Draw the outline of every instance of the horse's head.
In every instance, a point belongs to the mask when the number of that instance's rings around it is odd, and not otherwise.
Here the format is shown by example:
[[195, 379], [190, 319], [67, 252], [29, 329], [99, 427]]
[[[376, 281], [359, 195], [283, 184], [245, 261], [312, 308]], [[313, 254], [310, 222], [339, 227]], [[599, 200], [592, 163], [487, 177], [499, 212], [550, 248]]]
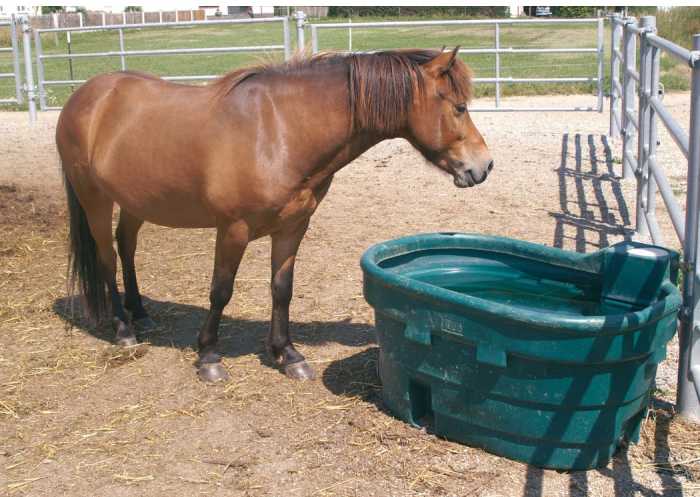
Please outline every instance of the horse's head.
[[471, 94], [471, 71], [457, 56], [459, 47], [450, 52], [441, 52], [420, 66], [419, 81], [414, 82], [421, 87], [413, 93], [415, 99], [408, 114], [408, 140], [432, 163], [453, 176], [455, 185], [459, 187], [471, 187], [484, 181], [493, 167], [493, 161], [483, 138], [472, 121], [467, 108]]

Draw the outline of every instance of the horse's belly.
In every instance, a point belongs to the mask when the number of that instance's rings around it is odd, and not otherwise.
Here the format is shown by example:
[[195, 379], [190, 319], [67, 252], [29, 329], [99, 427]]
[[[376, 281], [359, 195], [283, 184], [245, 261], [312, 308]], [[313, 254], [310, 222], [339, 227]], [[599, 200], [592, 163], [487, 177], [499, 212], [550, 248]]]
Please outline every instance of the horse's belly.
[[204, 206], [199, 198], [191, 192], [169, 191], [160, 191], [156, 194], [135, 188], [127, 191], [114, 189], [110, 192], [110, 196], [114, 199], [119, 206], [138, 218], [156, 224], [171, 227], [196, 228], [212, 227], [216, 225], [215, 216]]

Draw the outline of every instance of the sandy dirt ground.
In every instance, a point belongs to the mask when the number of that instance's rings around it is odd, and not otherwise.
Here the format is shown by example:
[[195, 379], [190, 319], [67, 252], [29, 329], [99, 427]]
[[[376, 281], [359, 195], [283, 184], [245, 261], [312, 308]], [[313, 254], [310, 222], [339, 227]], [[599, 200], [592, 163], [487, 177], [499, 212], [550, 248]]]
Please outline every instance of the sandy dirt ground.
[[[456, 189], [450, 178], [427, 165], [405, 141], [382, 142], [341, 171], [313, 219], [299, 254], [291, 313], [293, 338], [320, 375], [315, 382], [293, 383], [268, 364], [263, 344], [271, 308], [269, 285], [269, 241], [265, 239], [250, 244], [236, 281], [234, 296], [222, 319], [221, 345], [232, 380], [224, 385], [204, 385], [197, 380], [194, 369], [196, 333], [207, 312], [214, 237], [212, 230], [174, 230], [146, 224], [141, 234], [136, 263], [143, 295], [159, 329], [142, 338], [146, 343], [127, 353], [112, 346], [109, 327], [91, 327], [70, 315], [65, 295], [66, 223], [62, 189], [53, 138], [57, 113], [41, 114], [39, 123], [29, 127], [25, 113], [0, 113], [0, 495], [66, 496], [233, 496], [638, 496], [643, 497], [700, 495], [698, 431], [672, 416], [678, 344], [671, 344], [667, 361], [660, 368], [654, 404], [643, 427], [641, 443], [618, 455], [605, 469], [571, 473], [542, 470], [442, 439], [398, 421], [385, 411], [375, 370], [377, 357], [372, 310], [363, 299], [359, 256], [373, 243], [418, 232], [455, 231], [504, 235], [572, 250], [592, 251], [630, 236], [634, 226], [634, 186], [631, 180], [621, 181], [620, 144], [607, 139], [608, 113], [480, 113], [473, 116], [491, 149], [496, 166], [488, 181], [474, 189]], [[685, 163], [664, 134], [659, 155], [679, 199], [683, 199]], [[522, 103], [537, 105], [589, 105], [591, 96], [529, 98]], [[687, 123], [689, 95], [666, 95], [667, 106]], [[658, 214], [670, 247], [679, 245], [664, 210]]]

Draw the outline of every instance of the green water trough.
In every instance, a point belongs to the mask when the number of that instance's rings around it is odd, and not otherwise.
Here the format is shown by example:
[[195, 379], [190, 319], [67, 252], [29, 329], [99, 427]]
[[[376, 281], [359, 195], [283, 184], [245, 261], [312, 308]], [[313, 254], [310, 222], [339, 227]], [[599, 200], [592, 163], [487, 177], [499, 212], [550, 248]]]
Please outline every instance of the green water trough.
[[428, 425], [438, 435], [534, 465], [560, 469], [588, 469], [605, 465], [623, 442], [637, 440], [640, 424], [645, 414], [658, 365], [665, 357], [667, 344], [675, 332], [681, 297], [677, 288], [678, 254], [662, 248], [626, 241], [590, 254], [581, 254], [507, 238], [465, 234], [440, 233], [412, 236], [375, 245], [362, 256], [365, 298], [375, 308], [377, 336], [380, 349], [379, 371], [386, 407], [399, 418], [415, 425]]

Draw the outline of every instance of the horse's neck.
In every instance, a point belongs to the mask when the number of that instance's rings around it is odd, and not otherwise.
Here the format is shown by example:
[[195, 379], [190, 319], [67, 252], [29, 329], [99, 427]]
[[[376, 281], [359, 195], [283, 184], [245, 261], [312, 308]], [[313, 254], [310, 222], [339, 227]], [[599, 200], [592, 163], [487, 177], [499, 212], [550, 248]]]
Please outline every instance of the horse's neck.
[[[367, 150], [381, 141], [388, 138], [373, 130], [358, 130], [354, 128], [346, 73], [342, 68], [336, 68], [337, 73], [322, 77], [326, 84], [315, 81], [311, 83], [315, 87], [310, 97], [305, 99], [305, 115], [313, 117], [309, 120], [294, 121], [294, 126], [312, 142], [306, 152], [311, 156], [305, 157], [305, 164], [301, 166], [309, 169], [303, 172], [306, 177], [314, 177], [318, 183], [335, 173]], [[314, 141], [317, 134], [321, 139]], [[310, 127], [302, 130], [306, 126]]]

